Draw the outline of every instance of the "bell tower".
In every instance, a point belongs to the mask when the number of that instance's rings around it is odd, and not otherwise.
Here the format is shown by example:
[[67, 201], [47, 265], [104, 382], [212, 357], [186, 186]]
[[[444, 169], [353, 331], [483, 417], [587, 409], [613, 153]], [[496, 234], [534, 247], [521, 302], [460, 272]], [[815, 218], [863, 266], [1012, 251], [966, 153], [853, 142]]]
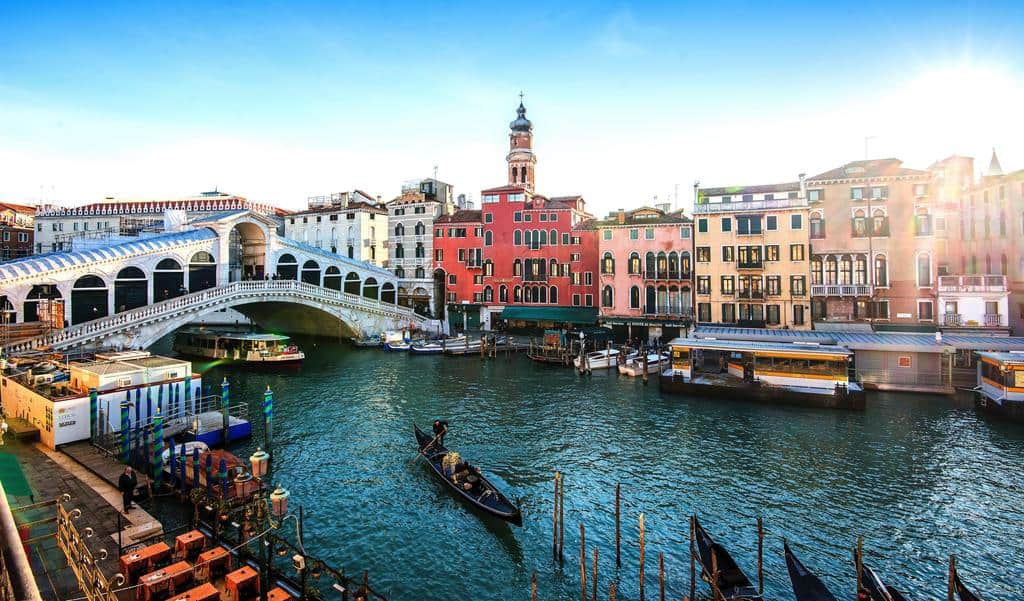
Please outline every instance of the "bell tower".
[[526, 109], [522, 102], [523, 93], [520, 93], [520, 104], [517, 110], [517, 118], [510, 123], [510, 150], [507, 156], [508, 170], [508, 184], [523, 186], [532, 192], [535, 188], [535, 168], [536, 158], [532, 150], [532, 124], [526, 117]]

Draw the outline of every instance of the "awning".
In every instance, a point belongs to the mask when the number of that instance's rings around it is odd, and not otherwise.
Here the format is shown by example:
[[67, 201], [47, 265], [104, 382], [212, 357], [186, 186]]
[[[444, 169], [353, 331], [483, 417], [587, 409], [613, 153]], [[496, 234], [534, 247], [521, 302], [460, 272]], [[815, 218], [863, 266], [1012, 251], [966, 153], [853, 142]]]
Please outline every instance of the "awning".
[[507, 321], [528, 321], [594, 325], [597, 319], [598, 309], [594, 307], [544, 307], [522, 306], [512, 306], [503, 308], [500, 318]]

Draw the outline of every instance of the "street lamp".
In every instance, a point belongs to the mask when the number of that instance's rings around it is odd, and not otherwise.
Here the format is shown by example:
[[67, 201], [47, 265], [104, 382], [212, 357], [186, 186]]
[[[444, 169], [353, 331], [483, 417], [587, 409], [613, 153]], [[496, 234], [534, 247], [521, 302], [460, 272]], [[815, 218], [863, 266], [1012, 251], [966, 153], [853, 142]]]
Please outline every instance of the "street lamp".
[[253, 476], [260, 479], [266, 475], [269, 467], [269, 454], [258, 447], [256, 451], [249, 458], [251, 464]]
[[272, 510], [273, 515], [280, 520], [284, 518], [287, 514], [288, 502], [290, 495], [289, 491], [288, 491], [279, 484], [276, 488], [270, 495]]
[[235, 489], [237, 498], [244, 498], [246, 492], [248, 487], [253, 480], [253, 476], [250, 474], [240, 470], [236, 475], [233, 482]]

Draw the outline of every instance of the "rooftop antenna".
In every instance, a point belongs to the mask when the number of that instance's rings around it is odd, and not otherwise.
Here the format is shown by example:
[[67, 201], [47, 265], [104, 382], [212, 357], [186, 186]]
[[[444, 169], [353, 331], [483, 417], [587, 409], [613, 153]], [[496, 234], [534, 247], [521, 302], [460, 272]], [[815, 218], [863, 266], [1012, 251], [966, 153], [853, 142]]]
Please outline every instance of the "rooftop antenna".
[[438, 173], [438, 164], [434, 162], [433, 169], [433, 178], [436, 182], [437, 181]]

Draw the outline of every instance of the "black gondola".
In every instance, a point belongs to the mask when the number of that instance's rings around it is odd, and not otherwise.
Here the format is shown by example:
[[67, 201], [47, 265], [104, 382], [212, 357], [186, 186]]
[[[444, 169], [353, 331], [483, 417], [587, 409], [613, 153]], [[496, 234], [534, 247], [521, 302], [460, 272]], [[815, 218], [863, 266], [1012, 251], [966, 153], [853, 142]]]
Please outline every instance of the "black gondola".
[[434, 439], [414, 424], [414, 428], [420, 452], [427, 460], [436, 476], [459, 496], [486, 513], [496, 516], [518, 526], [522, 526], [522, 517], [519, 509], [490, 482], [482, 474], [478, 474], [479, 482], [475, 488], [467, 491], [445, 474], [442, 461], [448, 450], [438, 442], [431, 443]]
[[837, 601], [820, 579], [806, 568], [792, 552], [784, 540], [784, 554], [796, 601]]
[[693, 521], [695, 538], [698, 550], [698, 560], [701, 565], [701, 578], [711, 585], [712, 581], [712, 550], [714, 554], [714, 563], [718, 573], [716, 586], [721, 598], [727, 601], [762, 601], [763, 597], [752, 584], [749, 578], [745, 575], [725, 548], [715, 542], [711, 537], [701, 526], [695, 515]]
[[884, 583], [875, 571], [861, 561], [861, 587], [868, 596], [871, 601], [906, 601], [905, 597], [898, 590], [891, 586]]
[[981, 599], [965, 586], [963, 582], [960, 579], [958, 571], [954, 570], [953, 573], [953, 582], [954, 588], [961, 601], [981, 601]]

